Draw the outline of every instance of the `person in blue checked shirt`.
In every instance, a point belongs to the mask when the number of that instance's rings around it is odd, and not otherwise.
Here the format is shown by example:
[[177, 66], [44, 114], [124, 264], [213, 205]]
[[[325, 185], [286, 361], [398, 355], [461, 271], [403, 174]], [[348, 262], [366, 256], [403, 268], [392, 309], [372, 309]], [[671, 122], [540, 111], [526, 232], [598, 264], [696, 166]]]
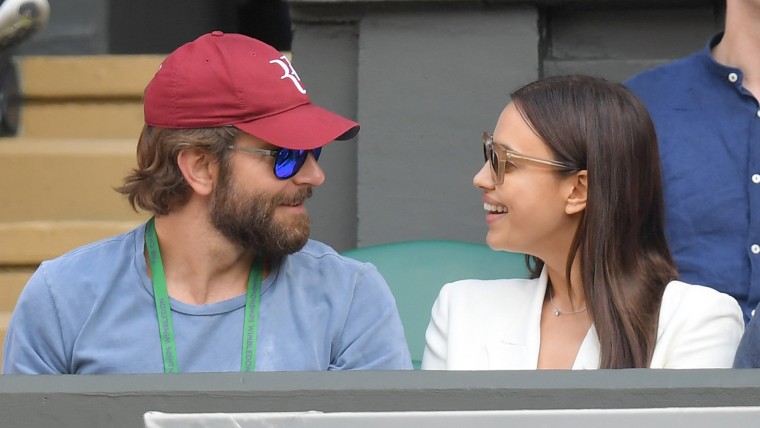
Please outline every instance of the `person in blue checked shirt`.
[[345, 258], [324, 244], [309, 239], [309, 217], [303, 203], [326, 178], [317, 161], [326, 143], [354, 138], [360, 125], [311, 103], [304, 86], [288, 59], [270, 46], [246, 36], [213, 32], [177, 49], [165, 59], [144, 93], [145, 126], [137, 146], [137, 167], [118, 191], [128, 196], [131, 205], [154, 214], [148, 222], [127, 233], [91, 244], [41, 264], [22, 292], [8, 329], [2, 370], [7, 374], [74, 374], [257, 371], [380, 370], [411, 369], [411, 361], [399, 316], [387, 284], [372, 265]]

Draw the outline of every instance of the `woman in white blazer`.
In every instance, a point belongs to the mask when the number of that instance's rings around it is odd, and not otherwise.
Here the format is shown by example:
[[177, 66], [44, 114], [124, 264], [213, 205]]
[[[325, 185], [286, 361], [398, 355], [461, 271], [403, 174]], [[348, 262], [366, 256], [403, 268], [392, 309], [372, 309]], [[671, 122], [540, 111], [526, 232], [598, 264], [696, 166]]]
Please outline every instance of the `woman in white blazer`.
[[663, 197], [655, 129], [643, 104], [623, 85], [585, 76], [566, 76], [539, 80], [516, 91], [500, 116], [493, 134], [484, 133], [483, 140], [486, 162], [474, 178], [474, 185], [482, 191], [488, 229], [487, 242], [493, 249], [527, 253], [533, 279], [465, 280], [445, 285], [433, 307], [422, 365], [422, 369], [480, 370], [499, 369], [692, 368], [730, 367], [744, 327], [741, 311], [734, 298], [706, 287], [676, 281], [677, 273], [665, 239], [663, 224]]

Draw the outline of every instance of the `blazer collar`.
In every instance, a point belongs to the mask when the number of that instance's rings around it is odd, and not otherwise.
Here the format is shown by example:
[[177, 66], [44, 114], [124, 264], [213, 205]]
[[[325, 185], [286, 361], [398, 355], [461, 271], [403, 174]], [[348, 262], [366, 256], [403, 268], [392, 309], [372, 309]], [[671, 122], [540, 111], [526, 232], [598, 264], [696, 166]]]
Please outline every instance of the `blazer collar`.
[[548, 280], [547, 272], [545, 268], [533, 285], [531, 294], [526, 300], [526, 304], [521, 307], [517, 306], [512, 308], [513, 312], [507, 325], [503, 326], [503, 333], [492, 341], [486, 344], [486, 349], [489, 369], [496, 370], [532, 370], [537, 368], [537, 364], [540, 339], [540, 327], [541, 313]]

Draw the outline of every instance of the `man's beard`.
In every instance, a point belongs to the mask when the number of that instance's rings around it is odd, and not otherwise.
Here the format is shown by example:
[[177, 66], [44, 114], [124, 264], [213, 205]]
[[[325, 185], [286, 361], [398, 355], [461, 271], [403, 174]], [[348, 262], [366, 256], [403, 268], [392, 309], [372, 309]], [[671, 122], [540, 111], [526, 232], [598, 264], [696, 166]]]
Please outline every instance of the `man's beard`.
[[225, 237], [244, 248], [252, 250], [259, 256], [270, 258], [278, 258], [298, 251], [307, 243], [310, 232], [310, 220], [308, 214], [304, 213], [289, 217], [287, 222], [277, 222], [274, 217], [276, 208], [281, 205], [290, 205], [301, 204], [312, 195], [312, 188], [303, 189], [292, 195], [280, 194], [269, 196], [262, 194], [247, 198], [234, 188], [229, 171], [220, 175], [220, 182], [213, 194], [209, 207], [209, 212], [212, 223]]

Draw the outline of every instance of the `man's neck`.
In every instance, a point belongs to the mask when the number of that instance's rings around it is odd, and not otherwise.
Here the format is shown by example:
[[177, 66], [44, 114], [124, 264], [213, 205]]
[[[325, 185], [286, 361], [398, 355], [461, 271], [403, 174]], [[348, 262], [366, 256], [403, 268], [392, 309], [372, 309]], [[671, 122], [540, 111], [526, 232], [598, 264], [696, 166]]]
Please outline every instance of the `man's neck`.
[[747, 2], [737, 1], [730, 1], [727, 5], [725, 34], [719, 44], [713, 48], [712, 53], [716, 61], [725, 65], [741, 69], [744, 77], [743, 84], [756, 98], [760, 99], [760, 54], [760, 24], [760, 7], [751, 5]]
[[205, 216], [189, 215], [181, 211], [157, 217], [155, 223], [168, 292], [171, 297], [184, 303], [199, 305], [217, 302], [245, 294], [254, 254], [243, 249], [223, 236], [210, 224]]

